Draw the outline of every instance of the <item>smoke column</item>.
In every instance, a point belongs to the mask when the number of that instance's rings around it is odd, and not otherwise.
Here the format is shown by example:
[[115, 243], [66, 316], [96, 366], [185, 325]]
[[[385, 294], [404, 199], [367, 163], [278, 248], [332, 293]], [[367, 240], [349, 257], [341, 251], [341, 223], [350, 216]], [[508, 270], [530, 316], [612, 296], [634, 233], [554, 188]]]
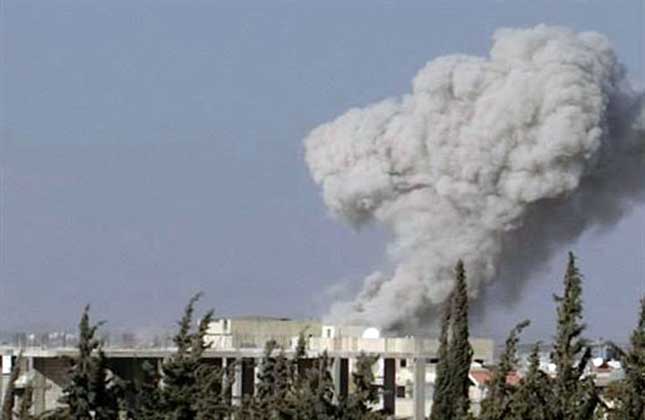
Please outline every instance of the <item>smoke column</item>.
[[305, 140], [306, 160], [315, 182], [321, 186], [325, 203], [334, 215], [355, 227], [375, 221], [385, 225], [394, 235], [387, 252], [396, 266], [391, 273], [374, 273], [366, 278], [361, 292], [350, 302], [337, 302], [331, 307], [331, 319], [368, 322], [388, 328], [421, 323], [448, 296], [453, 286], [453, 267], [459, 258], [465, 260], [471, 294], [476, 298], [485, 284], [494, 280], [507, 282], [510, 288], [517, 288], [554, 252], [592, 226], [612, 225], [643, 196], [643, 151], [645, 124], [642, 95], [631, 88], [607, 38], [594, 32], [576, 33], [565, 28], [542, 26], [528, 29], [502, 29], [495, 32], [489, 58], [460, 55], [440, 57], [427, 64], [414, 78], [411, 93], [347, 112], [333, 121], [315, 128]]

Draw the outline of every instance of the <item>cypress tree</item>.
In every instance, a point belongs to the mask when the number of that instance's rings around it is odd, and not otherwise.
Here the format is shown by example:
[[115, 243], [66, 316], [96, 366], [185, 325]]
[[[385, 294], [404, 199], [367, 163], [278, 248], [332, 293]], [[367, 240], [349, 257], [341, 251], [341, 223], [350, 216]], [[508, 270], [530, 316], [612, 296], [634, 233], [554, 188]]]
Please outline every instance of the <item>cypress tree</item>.
[[129, 418], [139, 420], [162, 420], [164, 417], [161, 407], [160, 375], [157, 370], [156, 364], [152, 364], [147, 359], [143, 364], [142, 368], [143, 372], [142, 378], [136, 381], [133, 385], [134, 401], [133, 405], [130, 409]]
[[90, 390], [92, 397], [92, 404], [94, 415], [94, 420], [115, 420], [119, 418], [120, 402], [122, 399], [122, 389], [119, 383], [117, 383], [114, 377], [108, 378], [107, 360], [102, 349], [98, 347], [93, 362], [93, 376], [90, 385]]
[[274, 372], [275, 382], [274, 409], [276, 412], [279, 419], [289, 419], [293, 417], [293, 404], [291, 400], [291, 387], [293, 386], [291, 366], [282, 349], [275, 359]]
[[450, 365], [450, 349], [449, 336], [451, 324], [452, 308], [452, 295], [445, 302], [442, 315], [438, 354], [439, 361], [436, 367], [436, 375], [431, 415], [429, 420], [436, 420], [449, 419], [453, 416], [452, 407], [452, 402], [450, 396], [450, 387], [452, 371]]
[[630, 339], [630, 349], [627, 353], [615, 346], [614, 347], [618, 353], [625, 372], [625, 378], [620, 383], [616, 398], [616, 405], [615, 409], [611, 411], [609, 416], [611, 420], [632, 419], [645, 420], [645, 296], [640, 300], [640, 314], [637, 326], [632, 333]]
[[198, 293], [190, 299], [178, 324], [179, 328], [173, 340], [177, 350], [161, 364], [161, 374], [148, 362], [144, 362], [143, 379], [136, 382], [134, 389], [136, 394], [134, 405], [130, 410], [132, 418], [138, 420], [215, 420], [228, 418], [232, 410], [228, 397], [233, 381], [228, 369], [216, 367], [204, 361], [203, 356], [209, 345], [205, 343], [204, 338], [213, 317], [213, 311], [208, 311], [201, 319], [194, 332], [192, 326], [196, 304], [202, 293]]
[[299, 333], [297, 341], [296, 346], [294, 357], [292, 362], [293, 366], [294, 381], [297, 387], [299, 383], [305, 379], [305, 368], [304, 366], [307, 355], [307, 347], [308, 343], [305, 334], [305, 329]]
[[511, 398], [511, 406], [509, 419], [516, 420], [549, 420], [554, 418], [550, 413], [551, 390], [548, 376], [540, 370], [540, 366], [539, 353], [540, 343], [536, 343], [529, 357], [529, 367], [526, 375], [520, 382], [518, 388]]
[[67, 405], [70, 417], [74, 420], [114, 420], [118, 418], [119, 412], [119, 389], [108, 376], [105, 357], [102, 351], [102, 343], [96, 337], [96, 333], [102, 322], [91, 325], [89, 315], [89, 305], [84, 308], [79, 327], [78, 355], [71, 359], [71, 373], [69, 382], [63, 389], [63, 395], [61, 402]]
[[91, 326], [89, 319], [89, 305], [84, 309], [79, 326], [79, 334], [78, 353], [77, 357], [72, 360], [71, 377], [69, 383], [63, 390], [63, 396], [62, 401], [68, 405], [71, 417], [75, 420], [92, 420], [92, 414], [91, 416], [92, 404], [90, 390], [90, 385], [93, 373], [93, 352], [99, 347], [99, 343], [95, 336], [98, 325]]
[[470, 381], [469, 376], [470, 366], [472, 361], [473, 351], [469, 341], [469, 335], [468, 316], [469, 310], [467, 288], [465, 271], [463, 261], [460, 260], [455, 268], [456, 276], [456, 284], [453, 299], [452, 309], [453, 311], [450, 349], [451, 359], [451, 369], [453, 377], [451, 384], [451, 391], [450, 395], [454, 405], [455, 419], [464, 419], [468, 417], [470, 403], [469, 396]]
[[557, 313], [557, 331], [552, 358], [557, 370], [553, 385], [555, 398], [552, 405], [556, 408], [556, 418], [564, 420], [579, 420], [590, 419], [598, 402], [592, 378], [583, 376], [591, 357], [591, 350], [586, 341], [580, 337], [586, 327], [582, 322], [582, 277], [576, 265], [576, 260], [574, 254], [569, 252], [569, 258], [564, 280], [564, 295], [553, 297], [558, 304]]
[[205, 364], [201, 364], [197, 369], [196, 375], [197, 379], [198, 393], [195, 405], [195, 416], [196, 420], [222, 420], [228, 418], [232, 412], [232, 408], [228, 396], [228, 390], [234, 380], [230, 378], [231, 383], [225, 384], [226, 369]]
[[275, 374], [276, 360], [273, 354], [278, 346], [276, 340], [270, 340], [265, 345], [264, 355], [258, 376], [257, 391], [257, 396], [259, 400], [270, 402], [271, 397], [274, 395], [276, 387], [276, 382]]
[[331, 366], [326, 352], [315, 361], [313, 367], [306, 370], [299, 375], [302, 379], [295, 389], [294, 402], [293, 418], [297, 420], [332, 420], [336, 419], [338, 415], [338, 411], [333, 401], [334, 395], [334, 391], [333, 382], [329, 371]]
[[209, 310], [201, 319], [198, 325], [196, 332], [192, 335], [191, 342], [190, 357], [192, 365], [194, 366], [195, 382], [197, 390], [193, 404], [195, 412], [195, 418], [198, 420], [224, 419], [232, 413], [232, 408], [229, 403], [228, 394], [230, 388], [234, 382], [234, 378], [227, 377], [227, 385], [224, 387], [224, 380], [227, 375], [227, 371], [222, 367], [217, 367], [209, 363], [205, 363], [202, 359], [205, 351], [210, 347], [210, 343], [206, 344], [204, 339], [207, 333], [210, 324], [213, 318], [213, 310]]
[[197, 414], [197, 400], [200, 392], [197, 374], [203, 354], [207, 347], [204, 342], [204, 338], [214, 312], [210, 311], [201, 319], [196, 332], [192, 332], [192, 324], [195, 303], [202, 297], [200, 292], [190, 299], [178, 324], [179, 330], [173, 340], [176, 346], [176, 352], [162, 364], [162, 382], [160, 404], [164, 412], [164, 418], [171, 420], [194, 420]]
[[440, 339], [439, 356], [431, 416], [430, 420], [458, 420], [470, 418], [469, 410], [470, 406], [469, 393], [470, 382], [469, 375], [473, 352], [469, 339], [468, 314], [469, 310], [466, 277], [463, 261], [459, 260], [455, 268], [455, 287], [445, 307], [442, 322]]
[[505, 349], [500, 358], [500, 362], [495, 371], [488, 386], [488, 394], [481, 404], [481, 412], [479, 418], [483, 420], [501, 420], [505, 419], [509, 416], [514, 388], [507, 383], [507, 378], [517, 364], [517, 345], [519, 341], [519, 334], [529, 325], [529, 321], [525, 320], [512, 329], [505, 343]]
[[378, 403], [379, 399], [378, 389], [374, 385], [374, 380], [373, 365], [378, 361], [378, 356], [369, 356], [362, 353], [357, 357], [355, 368], [352, 374], [353, 392], [345, 399], [340, 401], [339, 408], [340, 419], [345, 420], [374, 420], [385, 419], [384, 415], [374, 410], [373, 406]]
[[370, 357], [363, 353], [361, 353], [356, 360], [356, 366], [355, 370], [352, 374], [353, 381], [355, 388], [354, 393], [355, 405], [363, 415], [371, 411], [371, 406], [378, 402], [378, 392], [374, 385], [373, 365], [377, 362], [378, 356]]
[[257, 383], [256, 394], [253, 399], [252, 404], [252, 418], [260, 420], [268, 420], [277, 417], [277, 410], [275, 398], [276, 394], [276, 386], [277, 380], [275, 376], [276, 370], [276, 360], [273, 354], [278, 346], [275, 340], [270, 340], [265, 345], [264, 356], [257, 377]]

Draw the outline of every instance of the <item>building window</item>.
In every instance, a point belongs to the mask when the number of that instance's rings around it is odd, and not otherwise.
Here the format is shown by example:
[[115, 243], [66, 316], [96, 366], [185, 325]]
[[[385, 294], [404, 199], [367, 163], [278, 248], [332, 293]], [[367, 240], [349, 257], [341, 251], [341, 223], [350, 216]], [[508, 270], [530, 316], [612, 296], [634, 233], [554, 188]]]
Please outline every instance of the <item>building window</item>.
[[404, 398], [406, 397], [405, 390], [405, 386], [397, 386], [396, 389], [396, 397], [399, 398]]
[[400, 359], [400, 367], [403, 368], [407, 367], [407, 359]]

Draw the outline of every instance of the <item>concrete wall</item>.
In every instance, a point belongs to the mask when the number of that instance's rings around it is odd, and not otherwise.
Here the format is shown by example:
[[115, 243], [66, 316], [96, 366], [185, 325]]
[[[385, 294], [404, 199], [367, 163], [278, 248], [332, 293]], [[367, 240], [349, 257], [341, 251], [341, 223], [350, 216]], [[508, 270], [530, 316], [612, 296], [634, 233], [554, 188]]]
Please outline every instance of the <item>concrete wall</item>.
[[[344, 337], [334, 338], [312, 337], [309, 341], [309, 350], [315, 353], [330, 352], [339, 352], [358, 353], [362, 351], [369, 353], [379, 354], [390, 353], [390, 354], [411, 355], [417, 353], [421, 353], [429, 358], [436, 357], [438, 353], [439, 342], [435, 339], [424, 339], [404, 338], [390, 337], [392, 338], [376, 338]], [[483, 361], [485, 363], [492, 363], [494, 355], [494, 344], [493, 340], [485, 339], [472, 339], [471, 343], [474, 353], [474, 359]]]
[[49, 409], [57, 407], [59, 401], [62, 396], [62, 389], [67, 383], [70, 364], [63, 358], [47, 358], [39, 357], [32, 359], [32, 375], [31, 379], [34, 390], [33, 399], [34, 397], [34, 408], [35, 414], [39, 414]]
[[221, 319], [214, 321], [209, 327], [205, 340], [210, 343], [214, 349], [223, 349], [264, 348], [266, 342], [270, 340], [277, 340], [279, 347], [290, 348], [292, 338], [304, 331], [314, 337], [319, 337], [322, 332], [322, 324], [315, 320], [296, 320], [256, 317], [245, 318]]

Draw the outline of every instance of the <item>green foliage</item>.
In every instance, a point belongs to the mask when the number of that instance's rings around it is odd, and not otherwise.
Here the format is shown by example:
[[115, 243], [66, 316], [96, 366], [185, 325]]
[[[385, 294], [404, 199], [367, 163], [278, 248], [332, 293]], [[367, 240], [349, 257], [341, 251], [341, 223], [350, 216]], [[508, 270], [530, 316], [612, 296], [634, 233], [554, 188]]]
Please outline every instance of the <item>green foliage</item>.
[[179, 328], [177, 334], [172, 338], [177, 349], [172, 356], [162, 362], [160, 369], [148, 362], [144, 363], [143, 378], [135, 382], [134, 387], [135, 398], [128, 410], [130, 418], [137, 420], [215, 420], [227, 418], [232, 410], [227, 394], [233, 381], [232, 377], [227, 376], [227, 370], [208, 363], [202, 358], [208, 346], [205, 342], [204, 337], [213, 317], [213, 311], [209, 311], [201, 318], [196, 330], [192, 326], [196, 303], [202, 295], [197, 294], [190, 299], [178, 324]]
[[277, 348], [277, 343], [273, 340], [266, 342], [264, 355], [257, 378], [255, 395], [245, 400], [242, 405], [243, 417], [258, 420], [267, 420], [279, 418], [279, 404], [277, 392], [277, 361], [274, 352]]
[[456, 274], [456, 282], [455, 291], [453, 297], [452, 333], [450, 347], [450, 356], [453, 372], [452, 376], [451, 393], [454, 402], [456, 419], [464, 419], [468, 417], [469, 407], [470, 403], [469, 398], [469, 391], [470, 381], [469, 376], [470, 366], [472, 361], [473, 351], [469, 341], [469, 322], [468, 317], [469, 309], [466, 278], [463, 261], [459, 260], [455, 270]]
[[90, 382], [90, 392], [93, 397], [92, 406], [94, 410], [94, 420], [109, 420], [118, 419], [120, 410], [120, 403], [123, 398], [123, 389], [120, 382], [113, 378], [108, 378], [107, 360], [104, 353], [99, 346], [95, 359], [94, 357], [93, 376]]
[[614, 346], [618, 353], [625, 372], [625, 378], [621, 382], [616, 384], [614, 390], [614, 395], [609, 396], [611, 400], [615, 403], [615, 408], [609, 411], [609, 420], [632, 419], [645, 420], [645, 296], [640, 301], [640, 314], [637, 326], [632, 333], [630, 339], [630, 350], [626, 352]]
[[283, 350], [281, 349], [275, 360], [274, 371], [274, 376], [275, 380], [274, 387], [274, 405], [273, 409], [279, 418], [290, 418], [289, 415], [293, 410], [294, 401], [291, 400], [291, 388], [293, 385], [293, 372], [291, 369], [291, 364], [285, 355]]
[[134, 397], [132, 404], [128, 408], [128, 418], [140, 420], [163, 420], [163, 414], [160, 410], [161, 405], [160, 384], [161, 379], [156, 365], [147, 360], [143, 364], [142, 368], [143, 372], [142, 378], [136, 381], [132, 387], [132, 393]]
[[296, 346], [294, 357], [292, 363], [293, 372], [295, 376], [294, 380], [297, 383], [302, 382], [305, 378], [303, 366], [305, 365], [303, 363], [306, 358], [308, 341], [305, 335], [306, 331], [303, 330], [299, 333]]
[[509, 419], [514, 420], [547, 420], [552, 418], [549, 405], [551, 400], [551, 396], [550, 381], [547, 375], [539, 369], [540, 365], [539, 352], [540, 343], [536, 343], [529, 358], [529, 367], [526, 376], [521, 380], [517, 390], [513, 393], [510, 403], [510, 412]]
[[[141, 380], [131, 384], [123, 384], [110, 375], [101, 343], [95, 336], [99, 325], [90, 324], [89, 308], [85, 308], [79, 327], [80, 336], [78, 354], [71, 362], [70, 379], [63, 396], [66, 407], [39, 416], [38, 420], [116, 420], [126, 414], [129, 420], [383, 420], [385, 415], [373, 409], [380, 399], [374, 383], [373, 367], [379, 357], [362, 354], [357, 358], [353, 375], [353, 392], [343, 399], [336, 395], [330, 372], [332, 363], [326, 353], [314, 359], [307, 359], [307, 340], [303, 331], [299, 336], [293, 358], [288, 358], [275, 342], [267, 342], [257, 381], [257, 392], [235, 408], [230, 397], [234, 379], [234, 366], [221, 367], [211, 363], [203, 356], [207, 348], [204, 338], [213, 315], [210, 310], [193, 329], [194, 306], [201, 295], [195, 295], [187, 305], [174, 340], [177, 351], [159, 367], [146, 362]], [[614, 406], [601, 404], [591, 377], [585, 375], [591, 352], [582, 336], [585, 328], [582, 315], [582, 277], [578, 270], [574, 255], [570, 254], [564, 281], [564, 294], [557, 297], [557, 331], [551, 357], [557, 368], [556, 374], [551, 378], [539, 369], [539, 345], [535, 346], [530, 356], [528, 371], [516, 387], [508, 385], [505, 379], [516, 368], [518, 337], [529, 321], [521, 322], [511, 331], [481, 407], [481, 420], [645, 420], [645, 296], [642, 300], [638, 324], [631, 337], [631, 346], [627, 352], [617, 348], [626, 373], [624, 380], [611, 386], [604, 395]], [[469, 373], [473, 352], [469, 340], [467, 283], [464, 266], [460, 260], [455, 269], [455, 289], [443, 308], [436, 383], [431, 420], [470, 420], [468, 391], [470, 386]], [[18, 413], [14, 413], [14, 386], [19, 374], [19, 360], [11, 376], [3, 406], [3, 419], [36, 420], [31, 414], [31, 388], [24, 389]]]
[[334, 403], [334, 389], [332, 379], [330, 374], [331, 362], [325, 352], [322, 356], [314, 361], [313, 367], [308, 369], [304, 372], [304, 376], [294, 389], [294, 394], [295, 398], [294, 403], [293, 418], [299, 420], [332, 420], [337, 418], [338, 412], [337, 406]]
[[539, 370], [538, 344], [534, 349], [530, 357], [530, 363], [528, 372], [510, 398], [509, 418], [515, 420], [591, 420], [597, 417], [599, 401], [592, 376], [586, 376], [586, 369], [591, 357], [591, 351], [586, 342], [581, 336], [584, 331], [582, 299], [582, 276], [577, 268], [575, 256], [570, 252], [564, 279], [564, 291], [562, 296], [553, 296], [557, 304], [557, 331], [550, 360], [557, 366], [555, 376], [551, 378]]
[[582, 311], [582, 276], [577, 268], [575, 256], [570, 252], [564, 279], [564, 292], [562, 296], [555, 296], [557, 306], [557, 331], [550, 360], [557, 366], [555, 376], [551, 378], [539, 370], [538, 346], [535, 347], [530, 359], [529, 371], [511, 398], [509, 419], [517, 420], [591, 420], [597, 418], [600, 414], [599, 406], [600, 400], [592, 377], [585, 374], [591, 355], [591, 351], [586, 342], [581, 336], [585, 328]]
[[102, 323], [91, 325], [89, 315], [89, 306], [85, 306], [79, 325], [79, 340], [77, 356], [71, 359], [71, 373], [69, 383], [64, 387], [61, 401], [66, 404], [69, 416], [74, 420], [118, 420], [119, 411], [120, 388], [113, 379], [109, 377], [101, 342], [96, 337], [96, 333]]
[[354, 387], [354, 392], [348, 397], [347, 412], [342, 414], [349, 419], [376, 418], [376, 413], [372, 413], [372, 406], [378, 402], [379, 398], [378, 391], [374, 385], [374, 380], [373, 365], [378, 361], [378, 356], [371, 357], [361, 353], [356, 360], [356, 367], [352, 375]]
[[197, 381], [197, 396], [195, 404], [195, 420], [222, 420], [228, 418], [232, 411], [230, 401], [231, 389], [234, 381], [234, 377], [232, 372], [233, 366], [228, 366], [227, 368], [217, 367], [206, 364], [201, 364], [197, 369], [196, 375]]
[[455, 270], [456, 283], [448, 304], [445, 306], [442, 321], [435, 391], [433, 399], [433, 407], [430, 420], [459, 420], [469, 418], [469, 389], [470, 383], [469, 374], [473, 353], [469, 340], [468, 312], [469, 311], [466, 276], [463, 262], [460, 260], [457, 264]]
[[452, 410], [452, 402], [450, 398], [451, 389], [450, 388], [451, 381], [450, 350], [450, 342], [449, 337], [452, 312], [452, 295], [444, 304], [441, 322], [441, 329], [439, 341], [438, 357], [439, 359], [436, 369], [435, 392], [434, 390], [432, 410], [430, 420], [439, 420], [451, 417]]
[[576, 265], [575, 256], [569, 252], [569, 258], [564, 280], [564, 295], [553, 297], [558, 304], [557, 313], [557, 330], [552, 357], [552, 361], [556, 366], [557, 372], [553, 382], [554, 400], [552, 401], [555, 419], [577, 420], [590, 419], [599, 401], [593, 383], [593, 378], [583, 376], [591, 357], [591, 349], [587, 346], [587, 342], [580, 337], [586, 327], [582, 322], [583, 317], [582, 298], [582, 277]]
[[179, 323], [179, 330], [173, 340], [177, 349], [173, 355], [162, 363], [161, 369], [163, 386], [154, 391], [160, 395], [147, 397], [158, 400], [158, 417], [167, 420], [193, 420], [197, 418], [206, 418], [212, 414], [210, 410], [221, 405], [220, 386], [216, 383], [221, 383], [223, 371], [210, 366], [206, 367], [202, 360], [203, 353], [207, 348], [204, 337], [213, 317], [213, 310], [209, 311], [201, 319], [196, 330], [193, 332], [192, 325], [195, 305], [202, 294], [196, 294], [190, 300]]
[[258, 374], [258, 378], [256, 394], [256, 398], [258, 401], [258, 407], [260, 411], [273, 418], [274, 404], [274, 397], [276, 393], [276, 385], [277, 381], [276, 374], [276, 360], [273, 354], [277, 347], [277, 343], [273, 340], [271, 340], [266, 343], [263, 361]]
[[378, 402], [378, 391], [374, 385], [374, 377], [372, 368], [378, 357], [371, 357], [361, 354], [356, 361], [356, 370], [352, 373], [354, 390], [347, 398], [339, 399], [335, 392], [331, 374], [332, 362], [326, 353], [315, 359], [306, 359], [306, 340], [301, 333], [293, 359], [289, 360], [281, 350], [272, 342], [267, 343], [262, 364], [259, 371], [256, 395], [245, 400], [237, 413], [238, 418], [246, 420], [379, 420], [385, 418], [373, 410], [373, 406]]
[[507, 383], [507, 377], [513, 370], [517, 363], [517, 347], [519, 340], [519, 334], [529, 325], [529, 321], [525, 320], [512, 329], [505, 343], [505, 349], [500, 358], [500, 361], [488, 386], [488, 394], [481, 404], [481, 412], [479, 418], [486, 420], [500, 420], [508, 418], [511, 408], [511, 403], [515, 388]]

